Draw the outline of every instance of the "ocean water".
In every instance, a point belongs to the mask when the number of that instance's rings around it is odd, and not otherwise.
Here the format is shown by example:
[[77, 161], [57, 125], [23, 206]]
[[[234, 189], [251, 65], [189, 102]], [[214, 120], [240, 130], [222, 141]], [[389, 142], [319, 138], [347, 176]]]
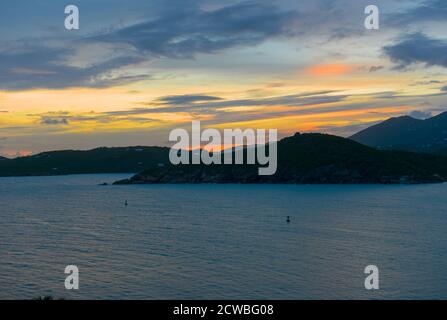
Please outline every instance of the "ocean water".
[[[0, 178], [0, 299], [25, 299], [46, 295], [69, 299], [409, 299], [447, 299], [447, 184], [425, 185], [305, 186], [285, 185], [163, 185], [97, 186], [102, 182], [110, 182], [130, 175], [80, 175], [55, 177]], [[380, 290], [369, 291], [364, 288], [364, 267], [375, 264], [380, 270]], [[80, 273], [80, 290], [68, 291], [64, 286], [66, 265], [78, 265]], [[291, 223], [286, 223], [286, 216], [291, 216]]]

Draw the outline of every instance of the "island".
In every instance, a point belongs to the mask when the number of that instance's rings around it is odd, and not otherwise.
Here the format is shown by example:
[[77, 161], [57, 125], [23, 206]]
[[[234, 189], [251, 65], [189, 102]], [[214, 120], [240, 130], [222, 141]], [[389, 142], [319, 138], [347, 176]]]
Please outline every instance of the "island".
[[314, 133], [308, 134], [296, 134], [278, 141], [278, 168], [276, 174], [269, 176], [258, 175], [258, 165], [175, 165], [153, 166], [125, 180], [116, 181], [114, 185], [139, 184], [184, 183], [260, 183], [283, 184], [402, 184], [439, 183], [447, 181], [447, 157], [441, 155], [396, 151], [380, 150], [360, 144], [352, 140], [331, 135]]

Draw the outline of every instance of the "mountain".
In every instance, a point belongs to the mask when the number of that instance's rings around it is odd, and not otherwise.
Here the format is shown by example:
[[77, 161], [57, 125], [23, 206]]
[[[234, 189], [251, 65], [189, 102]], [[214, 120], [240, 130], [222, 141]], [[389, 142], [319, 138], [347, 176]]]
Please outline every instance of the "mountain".
[[439, 153], [443, 153], [447, 154], [447, 111], [436, 116], [426, 120], [418, 120], [408, 116], [393, 118], [366, 129], [350, 137], [353, 140], [366, 145], [380, 149], [395, 150], [404, 150], [418, 152]]
[[99, 148], [87, 151], [76, 151], [72, 150], [62, 151], [46, 152], [31, 156], [0, 161], [0, 176], [29, 176], [52, 175], [92, 173], [124, 173], [139, 172], [145, 169], [165, 163], [169, 161], [168, 157], [169, 149], [158, 147], [126, 147], [124, 148]]
[[9, 160], [7, 158], [0, 156], [0, 161]]
[[447, 181], [447, 157], [425, 154], [419, 154], [401, 151], [381, 151], [344, 138], [321, 134], [295, 134], [278, 142], [278, 168], [276, 174], [269, 176], [258, 176], [258, 165], [182, 165], [174, 166], [170, 164], [161, 168], [150, 168], [128, 179], [116, 182], [118, 184], [168, 183], [301, 183], [309, 184], [324, 183], [426, 183]]

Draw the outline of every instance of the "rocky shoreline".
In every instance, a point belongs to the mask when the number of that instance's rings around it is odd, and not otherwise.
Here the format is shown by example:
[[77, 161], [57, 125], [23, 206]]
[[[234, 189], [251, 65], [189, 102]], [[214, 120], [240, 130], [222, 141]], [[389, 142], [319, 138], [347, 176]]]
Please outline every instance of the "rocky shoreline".
[[336, 170], [330, 167], [322, 167], [308, 172], [302, 173], [293, 172], [288, 170], [278, 170], [278, 173], [272, 176], [259, 176], [256, 169], [248, 169], [243, 167], [235, 168], [228, 168], [220, 170], [216, 168], [186, 168], [178, 167], [164, 170], [154, 171], [146, 171], [138, 174], [128, 179], [117, 181], [113, 185], [146, 184], [230, 184], [336, 184], [409, 184], [442, 183], [446, 180], [436, 175], [430, 176], [411, 176], [407, 175], [397, 176], [382, 175], [374, 176], [366, 176], [357, 171], [345, 170]]

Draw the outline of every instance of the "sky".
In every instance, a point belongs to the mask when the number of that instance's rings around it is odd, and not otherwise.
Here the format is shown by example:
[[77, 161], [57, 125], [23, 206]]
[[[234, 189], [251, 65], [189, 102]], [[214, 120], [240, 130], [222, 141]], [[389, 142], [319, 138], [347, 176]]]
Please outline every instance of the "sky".
[[[190, 128], [192, 120], [200, 120], [203, 127], [222, 129], [229, 128], [278, 129], [280, 137], [300, 132], [323, 132], [347, 137], [360, 130], [391, 117], [405, 115], [423, 119], [447, 110], [447, 0], [316, 0], [312, 1], [286, 0], [267, 1], [207, 0], [72, 0], [68, 3], [58, 0], [16, 0], [0, 2], [0, 156], [13, 157], [35, 154], [44, 151], [67, 149], [89, 149], [101, 146], [169, 145], [169, 132], [176, 128]], [[368, 30], [364, 27], [365, 7], [370, 4], [377, 5], [380, 11], [380, 30]], [[80, 10], [80, 30], [65, 30], [65, 5], [75, 4]]]

